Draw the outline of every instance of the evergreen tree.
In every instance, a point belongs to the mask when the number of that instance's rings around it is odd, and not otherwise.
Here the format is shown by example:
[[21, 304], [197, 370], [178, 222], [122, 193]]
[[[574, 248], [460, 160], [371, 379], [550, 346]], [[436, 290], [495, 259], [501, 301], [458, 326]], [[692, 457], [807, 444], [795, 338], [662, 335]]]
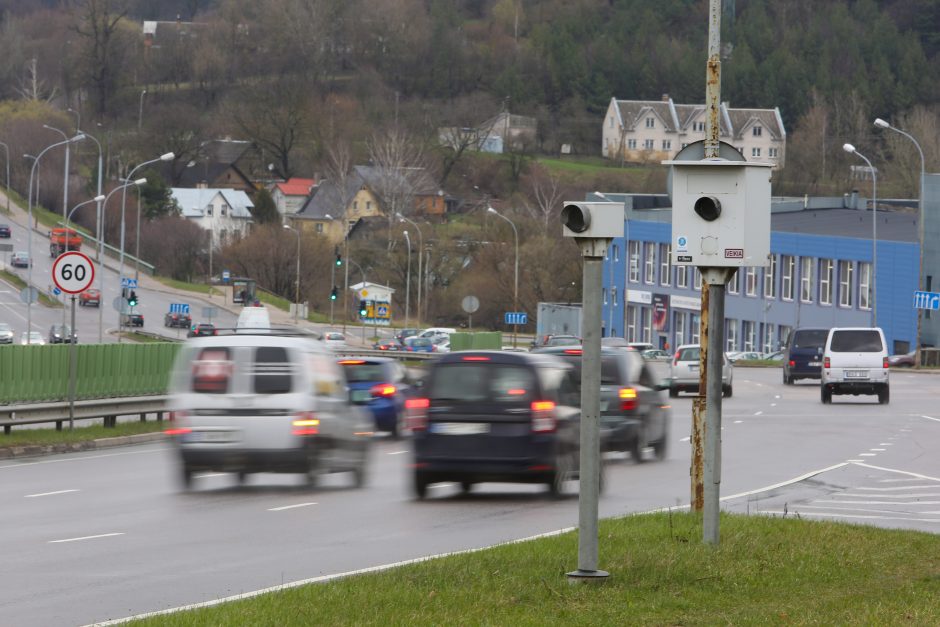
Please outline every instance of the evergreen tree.
[[281, 221], [281, 218], [271, 194], [266, 188], [260, 188], [254, 195], [252, 199], [254, 206], [251, 211], [254, 221], [259, 224], [273, 224]]

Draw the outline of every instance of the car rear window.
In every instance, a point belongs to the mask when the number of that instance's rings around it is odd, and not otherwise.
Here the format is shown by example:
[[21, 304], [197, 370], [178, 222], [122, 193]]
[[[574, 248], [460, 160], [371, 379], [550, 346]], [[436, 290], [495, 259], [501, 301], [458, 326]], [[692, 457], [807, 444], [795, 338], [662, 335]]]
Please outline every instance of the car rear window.
[[453, 402], [510, 404], [529, 403], [536, 395], [536, 377], [532, 369], [524, 366], [505, 364], [468, 363], [441, 364], [435, 371], [429, 391], [429, 397], [432, 402]]
[[[617, 361], [615, 357], [610, 355], [602, 355], [601, 360], [601, 385], [616, 385], [620, 383], [621, 379]], [[576, 381], [581, 381], [581, 371], [582, 355], [561, 354], [560, 357], [574, 367], [574, 374]]]
[[819, 330], [797, 330], [794, 335], [792, 346], [794, 348], [816, 348], [825, 346], [828, 336], [828, 330], [817, 329]]
[[286, 348], [274, 346], [276, 347], [261, 347], [256, 350], [252, 373], [253, 391], [259, 394], [285, 394], [291, 392], [294, 368]]
[[700, 347], [688, 347], [680, 350], [678, 361], [700, 361]]
[[880, 333], [874, 330], [845, 330], [841, 331], [834, 331], [830, 348], [834, 352], [882, 352], [884, 349]]
[[386, 377], [383, 366], [377, 363], [358, 363], [354, 364], [341, 362], [347, 381], [351, 383], [358, 382], [378, 382], [385, 381]]

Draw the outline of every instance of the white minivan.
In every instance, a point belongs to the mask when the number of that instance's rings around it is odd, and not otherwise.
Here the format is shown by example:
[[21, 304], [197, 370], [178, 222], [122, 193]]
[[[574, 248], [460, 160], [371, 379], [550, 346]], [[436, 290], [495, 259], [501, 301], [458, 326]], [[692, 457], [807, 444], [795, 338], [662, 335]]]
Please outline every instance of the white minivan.
[[829, 331], [824, 350], [821, 377], [821, 401], [825, 404], [832, 403], [832, 395], [877, 395], [880, 404], [889, 403], [889, 368], [887, 347], [882, 329], [859, 327], [856, 328], [833, 328]]

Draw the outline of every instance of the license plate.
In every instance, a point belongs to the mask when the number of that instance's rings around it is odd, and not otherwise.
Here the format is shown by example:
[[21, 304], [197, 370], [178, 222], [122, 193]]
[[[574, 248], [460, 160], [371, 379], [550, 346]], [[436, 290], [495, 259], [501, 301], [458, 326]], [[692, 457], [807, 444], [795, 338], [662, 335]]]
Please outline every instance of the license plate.
[[238, 441], [237, 432], [233, 431], [215, 430], [210, 431], [194, 431], [186, 435], [185, 441], [192, 443], [228, 443]]
[[846, 378], [868, 378], [868, 370], [846, 370], [845, 373]]
[[490, 425], [486, 423], [432, 423], [431, 427], [431, 431], [436, 434], [447, 435], [472, 435], [488, 433]]
[[351, 394], [351, 398], [352, 402], [357, 403], [365, 403], [371, 401], [371, 392], [368, 390], [353, 390]]
[[821, 366], [821, 362], [817, 361], [812, 361], [807, 363], [810, 366]]

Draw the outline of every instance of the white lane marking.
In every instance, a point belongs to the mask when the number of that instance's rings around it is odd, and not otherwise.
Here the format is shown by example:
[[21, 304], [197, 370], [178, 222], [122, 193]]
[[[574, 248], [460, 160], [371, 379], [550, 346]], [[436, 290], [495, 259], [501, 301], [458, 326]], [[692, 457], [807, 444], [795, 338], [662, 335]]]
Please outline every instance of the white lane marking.
[[62, 463], [95, 459], [123, 456], [142, 454], [161, 453], [170, 447], [165, 445], [151, 450], [139, 450], [126, 452], [74, 457], [63, 459], [51, 459], [39, 461], [8, 464], [0, 465], [0, 470], [8, 469], [21, 468], [39, 465]]
[[734, 421], [734, 424], [739, 424], [743, 422], [742, 420], [738, 420]]
[[859, 463], [860, 466], [873, 469], [903, 474], [923, 480], [929, 481], [940, 482], [940, 478], [934, 477], [913, 472], [876, 466], [868, 464]]
[[758, 411], [754, 413], [754, 416], [758, 416], [762, 415], [763, 411]]
[[678, 441], [683, 442], [689, 442], [691, 438], [689, 436], [682, 438]]
[[441, 483], [439, 484], [430, 486], [428, 487], [434, 488], [436, 487], [441, 488], [448, 487], [452, 487], [456, 485], [455, 483]]
[[199, 477], [204, 478], [208, 478], [225, 476], [228, 473], [206, 473], [197, 475]]
[[781, 398], [781, 394], [780, 396], [779, 394], [774, 396], [775, 399], [779, 399]]
[[793, 510], [788, 512], [778, 511], [764, 511], [758, 512], [762, 515], [768, 515], [781, 516], [785, 515], [794, 516], [798, 513], [802, 516], [831, 517], [861, 519], [893, 520], [940, 523], [940, 517], [936, 518], [921, 518], [893, 516], [861, 515], [856, 515], [831, 513], [822, 513], [806, 512]]
[[878, 444], [880, 445], [878, 446], [890, 446], [894, 444], [889, 442], [888, 443], [884, 442], [883, 442]]
[[269, 508], [268, 511], [272, 511], [272, 512], [288, 510], [298, 508], [310, 506], [318, 504], [315, 502], [306, 502], [308, 503], [303, 503], [273, 508]]
[[921, 415], [920, 417], [933, 421], [940, 422], [940, 418], [930, 417], [932, 416]]
[[[911, 486], [889, 487], [880, 488], [876, 487], [859, 487], [853, 488], [859, 490], [880, 491], [878, 492], [887, 491], [909, 490], [930, 489], [937, 487], [932, 485], [928, 485], [926, 486]], [[884, 481], [919, 481], [915, 479], [905, 479], [903, 480], [881, 480]]]
[[24, 498], [31, 498], [47, 496], [56, 495], [74, 492], [78, 492], [78, 489], [65, 489], [67, 490], [62, 490], [50, 492], [25, 495]]
[[[760, 493], [778, 489], [807, 479], [848, 465], [847, 461], [824, 468], [812, 471], [791, 479], [775, 484], [757, 489], [726, 496], [720, 498], [721, 502]], [[651, 513], [655, 512], [666, 511], [673, 508], [663, 508], [655, 510], [651, 510]], [[682, 508], [690, 507], [687, 505]]]
[[875, 452], [882, 452], [887, 450], [884, 448], [871, 448], [870, 451]]
[[404, 450], [400, 451], [397, 451], [389, 452], [388, 455], [396, 455], [405, 454], [409, 452], [408, 450]]
[[854, 501], [832, 500], [828, 501], [822, 500], [814, 500], [813, 503], [828, 503], [847, 504], [870, 505], [906, 505], [910, 506], [927, 505], [940, 505], [940, 501], [912, 501], [908, 502], [886, 501]]
[[122, 531], [113, 533], [102, 534], [80, 537], [57, 540], [51, 540], [47, 543], [64, 543], [88, 540], [109, 537], [125, 535]]
[[[912, 494], [908, 493], [900, 494], [862, 494], [840, 493], [839, 496], [846, 498], [870, 498], [874, 497], [879, 498], [896, 499], [909, 498], [940, 497], [940, 493], [922, 493]], [[913, 488], [908, 488], [911, 490], [916, 490]]]
[[873, 457], [877, 455], [876, 453], [860, 453], [859, 456], [862, 457]]

